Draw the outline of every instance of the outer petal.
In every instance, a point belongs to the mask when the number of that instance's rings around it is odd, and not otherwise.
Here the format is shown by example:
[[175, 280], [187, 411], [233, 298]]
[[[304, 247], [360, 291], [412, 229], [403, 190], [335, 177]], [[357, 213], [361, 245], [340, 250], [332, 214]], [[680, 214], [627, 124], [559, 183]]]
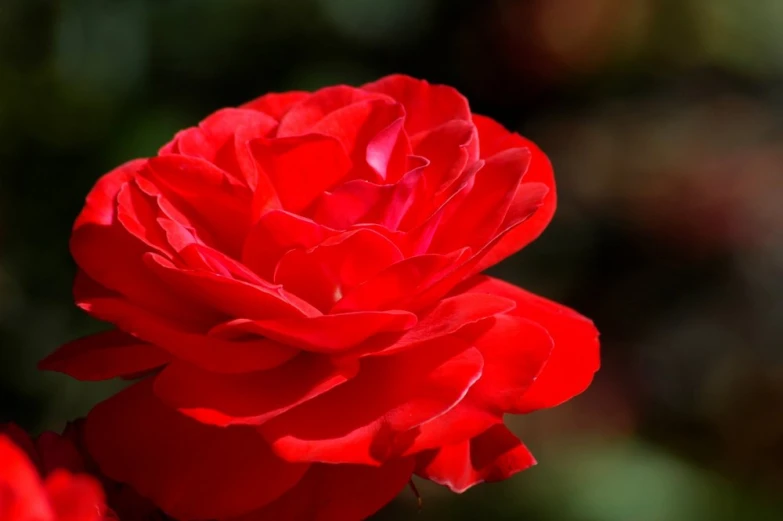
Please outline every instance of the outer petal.
[[266, 507], [234, 521], [362, 521], [373, 514], [392, 500], [407, 483], [412, 475], [414, 464], [411, 458], [394, 459], [380, 467], [373, 467], [357, 465], [335, 465], [319, 464], [313, 465], [299, 484], [279, 499]]
[[407, 136], [403, 131], [404, 111], [401, 106], [389, 99], [368, 99], [348, 105], [328, 114], [310, 129], [311, 132], [320, 133], [336, 138], [343, 146], [351, 158], [354, 168], [351, 177], [386, 181], [395, 181], [402, 175], [407, 156], [411, 152]]
[[271, 502], [295, 485], [307, 470], [307, 465], [290, 464], [278, 459], [253, 429], [239, 427], [221, 428], [203, 425], [163, 405], [152, 393], [152, 380], [144, 380], [96, 406], [88, 416], [85, 428], [85, 443], [104, 474], [117, 481], [130, 484], [143, 496], [150, 498], [167, 514], [184, 521], [232, 517], [244, 514]]
[[[446, 445], [458, 445], [478, 435], [501, 421], [504, 413], [517, 412], [524, 403], [525, 393], [540, 373], [550, 355], [553, 343], [551, 337], [541, 326], [522, 318], [501, 314], [493, 319], [492, 326], [477, 337], [474, 343], [481, 353], [484, 360], [484, 366], [481, 378], [473, 385], [464, 399], [455, 407], [446, 413], [418, 427], [416, 436], [411, 440], [404, 453], [411, 454]], [[483, 294], [465, 293], [465, 297], [479, 297]]]
[[231, 375], [212, 373], [183, 362], [173, 363], [156, 377], [154, 389], [156, 394], [170, 406], [203, 423], [224, 426], [235, 424], [260, 424], [326, 392], [353, 377], [358, 369], [358, 362], [351, 367], [346, 364], [336, 367], [329, 357], [309, 354], [301, 354], [288, 362], [274, 369]]
[[176, 249], [171, 246], [168, 235], [160, 224], [159, 219], [167, 217], [160, 206], [160, 198], [151, 196], [145, 192], [142, 186], [145, 181], [137, 177], [127, 183], [119, 190], [116, 200], [116, 215], [119, 222], [127, 231], [146, 245], [151, 250], [170, 257]]
[[108, 226], [114, 222], [114, 207], [115, 199], [121, 188], [141, 170], [146, 163], [144, 159], [136, 159], [123, 164], [101, 177], [87, 196], [85, 206], [74, 224], [74, 230], [89, 224]]
[[552, 353], [543, 369], [534, 382], [515, 406], [515, 412], [522, 413], [555, 406], [582, 392], [588, 387], [600, 365], [598, 333], [592, 322], [569, 308], [523, 290], [511, 284], [486, 276], [476, 276], [459, 289], [490, 293], [514, 299], [518, 305], [512, 314], [536, 323], [546, 329], [553, 341]]
[[470, 122], [462, 120], [452, 120], [426, 133], [413, 150], [416, 155], [425, 158], [429, 162], [423, 170], [422, 181], [418, 183], [412, 197], [413, 201], [402, 222], [402, 228], [410, 229], [427, 219], [452, 193], [455, 185], [466, 171], [478, 160], [478, 142], [476, 130]]
[[253, 139], [266, 136], [277, 127], [277, 119], [256, 110], [228, 108], [215, 112], [195, 127], [179, 132], [173, 142], [163, 147], [160, 154], [177, 153], [202, 158], [215, 164], [252, 188], [256, 187], [257, 172], [248, 148], [248, 142]]
[[163, 350], [154, 346], [141, 342], [136, 338], [119, 331], [108, 331], [79, 339], [62, 346], [39, 362], [38, 369], [60, 372], [82, 381], [91, 381], [104, 380], [136, 374], [163, 366], [170, 360], [170, 356]]
[[307, 98], [292, 106], [290, 110], [281, 119], [277, 134], [278, 137], [294, 136], [303, 135], [311, 132], [313, 127], [334, 111], [359, 102], [375, 99], [383, 99], [390, 101], [388, 97], [378, 94], [371, 93], [357, 88], [343, 85], [321, 88]]
[[[445, 274], [424, 287], [419, 289], [414, 298], [410, 299], [408, 309], [417, 309], [431, 305], [453, 290], [460, 284], [474, 276], [478, 273], [488, 253], [491, 253], [494, 247], [501, 242], [506, 235], [525, 223], [531, 215], [526, 209], [536, 208], [547, 188], [541, 183], [523, 183], [520, 187], [523, 196], [519, 204], [514, 201], [510, 210], [511, 222], [502, 224], [500, 232], [481, 249], [457, 263]], [[469, 248], [464, 248], [469, 252], [474, 252]]]
[[[497, 242], [481, 261], [476, 272], [482, 271], [518, 251], [537, 238], [551, 221], [555, 211], [557, 199], [552, 166], [548, 158], [534, 143], [518, 135], [509, 132], [499, 124], [489, 118], [473, 114], [473, 120], [478, 131], [482, 157], [488, 157], [508, 148], [526, 148], [530, 150], [531, 156], [530, 165], [525, 175], [524, 183], [541, 183], [549, 189], [536, 212], [522, 224], [516, 226]], [[518, 197], [525, 197], [525, 191], [518, 191]]]
[[[461, 206], [468, 197], [475, 183], [476, 172], [483, 167], [484, 162], [480, 161], [475, 163], [468, 169], [460, 175], [456, 188], [443, 191], [440, 195], [432, 196], [432, 206], [423, 212], [423, 220], [419, 216], [414, 221], [418, 223], [404, 233], [404, 238], [402, 249], [410, 255], [419, 255], [425, 253], [437, 253], [437, 250], [431, 249], [432, 243], [440, 228], [444, 223], [448, 223], [453, 216], [461, 210]], [[467, 242], [463, 236], [462, 241], [464, 248], [468, 247], [463, 243]]]
[[137, 160], [125, 164], [105, 175], [98, 181], [87, 197], [85, 206], [76, 221], [70, 243], [71, 253], [80, 268], [102, 287], [120, 293], [136, 303], [141, 303], [157, 314], [169, 317], [173, 316], [198, 320], [202, 317], [201, 313], [190, 306], [184, 306], [160, 287], [159, 283], [149, 276], [142, 260], [143, 254], [149, 251], [149, 247], [128, 232], [118, 220], [115, 209], [117, 195], [126, 183], [141, 170], [146, 160]]
[[[541, 326], [522, 318], [505, 315], [497, 315], [490, 326], [477, 335], [474, 344], [480, 351], [484, 360], [484, 366], [481, 378], [473, 385], [464, 399], [455, 407], [446, 413], [418, 427], [416, 436], [411, 440], [404, 453], [412, 454], [446, 445], [460, 444], [478, 435], [501, 421], [504, 413], [517, 411], [526, 391], [533, 383], [549, 357], [553, 343], [551, 338]], [[465, 298], [476, 298], [487, 295], [476, 293], [464, 293]]]
[[480, 377], [483, 362], [477, 350], [470, 348], [455, 338], [449, 338], [389, 357], [364, 359], [359, 374], [348, 382], [314, 399], [263, 425], [259, 429], [271, 441], [276, 452], [288, 460], [339, 463], [377, 464], [391, 456], [401, 443], [400, 436], [421, 424], [446, 412], [463, 398], [472, 384]]
[[296, 352], [292, 348], [279, 345], [265, 338], [228, 340], [215, 335], [210, 336], [201, 331], [195, 331], [180, 323], [174, 322], [133, 304], [122, 298], [110, 297], [79, 297], [77, 301], [80, 307], [95, 318], [116, 324], [121, 329], [140, 339], [162, 348], [174, 357], [183, 359], [212, 371], [232, 373], [252, 371], [272, 367], [290, 358]]
[[[490, 158], [476, 174], [473, 188], [450, 219], [441, 223], [433, 239], [431, 249], [437, 252], [449, 251], [464, 246], [470, 246], [477, 250], [496, 234], [502, 224], [520, 184], [530, 164], [530, 155], [527, 149], [510, 149]], [[531, 214], [537, 210], [540, 201], [532, 200], [527, 213]]]
[[448, 487], [458, 494], [479, 483], [504, 480], [516, 473], [534, 465], [536, 461], [524, 445], [503, 424], [498, 424], [468, 441], [453, 445], [443, 447], [436, 451], [421, 454], [417, 460], [417, 474], [425, 478]]
[[525, 393], [535, 382], [550, 358], [555, 343], [545, 328], [527, 319], [516, 316], [497, 316], [494, 326], [475, 342], [476, 347], [481, 351], [485, 364], [482, 377], [471, 389], [469, 396], [470, 401], [498, 414], [507, 412], [516, 413], [525, 407]]
[[303, 91], [289, 91], [281, 93], [269, 93], [253, 100], [242, 105], [241, 108], [259, 111], [268, 115], [279, 121], [290, 109], [293, 106], [311, 96], [311, 93]]
[[470, 110], [467, 100], [456, 89], [443, 85], [431, 84], [426, 81], [415, 79], [411, 77], [397, 74], [388, 76], [377, 81], [361, 86], [364, 91], [381, 93], [391, 97], [403, 105], [407, 114], [405, 124], [406, 131], [415, 139], [417, 134], [435, 128], [448, 121], [456, 119], [470, 120]]
[[470, 392], [463, 400], [447, 412], [417, 427], [412, 434], [401, 443], [399, 449], [402, 455], [412, 455], [447, 446], [461, 444], [482, 433], [491, 427], [502, 422], [502, 415], [495, 410], [489, 409], [471, 399]]
[[196, 226], [196, 230], [205, 229], [216, 243], [215, 247], [231, 256], [238, 256], [245, 236], [251, 223], [251, 214], [252, 192], [245, 182], [238, 180], [224, 170], [201, 158], [178, 155], [162, 155], [149, 160], [141, 175], [152, 182], [169, 202], [181, 212]]

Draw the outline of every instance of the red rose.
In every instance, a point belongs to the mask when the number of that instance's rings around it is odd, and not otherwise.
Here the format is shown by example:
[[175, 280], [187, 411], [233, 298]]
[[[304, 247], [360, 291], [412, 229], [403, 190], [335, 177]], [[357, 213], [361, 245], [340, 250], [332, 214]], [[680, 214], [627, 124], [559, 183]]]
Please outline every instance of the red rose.
[[220, 110], [195, 127], [182, 131], [153, 158], [129, 162], [101, 178], [74, 226], [71, 249], [80, 269], [74, 289], [77, 304], [93, 316], [117, 325], [116, 330], [66, 344], [41, 364], [83, 380], [145, 376], [141, 381], [96, 407], [86, 420], [86, 444], [103, 471], [155, 501], [167, 513], [181, 520], [227, 518], [344, 521], [363, 519], [392, 499], [414, 473], [460, 491], [482, 481], [503, 479], [535, 462], [527, 450], [503, 425], [503, 413], [524, 413], [563, 402], [586, 388], [598, 366], [597, 333], [590, 321], [566, 308], [479, 273], [537, 238], [556, 209], [551, 163], [534, 144], [485, 117], [471, 114], [467, 101], [456, 90], [397, 75], [357, 88], [345, 86], [264, 96], [239, 108]]
[[73, 467], [81, 465], [80, 458], [73, 446], [66, 440], [52, 433], [45, 433], [34, 442], [18, 427], [10, 426], [0, 429], [0, 521], [101, 521], [106, 513], [103, 492], [99, 483], [89, 475], [72, 473]]

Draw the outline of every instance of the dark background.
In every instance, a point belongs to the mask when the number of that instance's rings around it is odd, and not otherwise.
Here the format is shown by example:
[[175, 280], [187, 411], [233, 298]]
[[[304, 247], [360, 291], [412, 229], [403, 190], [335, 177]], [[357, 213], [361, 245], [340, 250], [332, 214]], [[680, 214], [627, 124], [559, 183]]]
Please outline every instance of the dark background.
[[482, 485], [460, 497], [435, 486], [422, 486], [425, 510], [417, 515], [412, 493], [378, 515], [379, 520], [692, 521], [783, 520], [783, 408], [783, 2], [779, 0], [303, 0], [88, 0], [82, 1], [0, 0], [0, 421], [13, 420], [34, 431], [61, 427], [65, 420], [81, 414], [117, 385], [78, 383], [63, 376], [36, 373], [34, 362], [61, 343], [101, 327], [77, 312], [69, 294], [74, 267], [66, 247], [70, 228], [89, 188], [101, 174], [129, 158], [151, 154], [175, 132], [219, 108], [238, 104], [268, 91], [312, 88], [340, 82], [356, 84], [397, 71], [456, 86], [470, 99], [474, 111], [487, 114], [538, 142], [554, 162], [561, 202], [555, 220], [541, 239], [494, 270], [500, 276], [569, 305], [594, 319], [602, 333], [603, 367], [590, 391], [560, 408], [512, 420], [512, 425], [538, 457], [540, 465], [503, 484]]

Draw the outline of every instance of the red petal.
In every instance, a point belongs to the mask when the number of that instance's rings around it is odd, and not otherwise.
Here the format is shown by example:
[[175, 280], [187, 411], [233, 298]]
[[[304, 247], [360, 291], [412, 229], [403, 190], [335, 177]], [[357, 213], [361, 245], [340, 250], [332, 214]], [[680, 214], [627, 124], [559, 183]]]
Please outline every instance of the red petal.
[[431, 453], [421, 454], [418, 458], [417, 474], [425, 478], [448, 487], [456, 493], [461, 493], [473, 486], [482, 482], [490, 482], [503, 480], [537, 463], [524, 445], [501, 423], [468, 441], [444, 447]]
[[520, 404], [524, 402], [524, 394], [534, 383], [550, 357], [553, 349], [553, 340], [543, 327], [527, 319], [514, 316], [497, 316], [494, 326], [480, 337], [475, 343], [485, 361], [484, 371], [481, 378], [471, 389], [469, 395], [472, 402], [497, 413], [512, 412], [520, 412]]
[[194, 264], [197, 270], [211, 271], [218, 275], [234, 279], [237, 281], [247, 283], [252, 285], [269, 286], [267, 282], [249, 269], [242, 263], [237, 261], [214, 249], [202, 244], [190, 244], [184, 248], [179, 252], [181, 257], [191, 259], [198, 258], [198, 262]]
[[77, 264], [97, 285], [122, 294], [135, 302], [142, 302], [155, 312], [164, 316], [173, 316], [197, 320], [201, 318], [201, 314], [189, 306], [184, 306], [163, 289], [154, 277], [150, 277], [142, 261], [143, 254], [149, 251], [149, 247], [130, 234], [117, 219], [115, 211], [116, 196], [130, 178], [137, 173], [145, 161], [140, 160], [125, 164], [102, 177], [88, 195], [86, 204], [75, 224], [70, 243], [71, 252]]
[[242, 105], [241, 108], [259, 111], [268, 115], [279, 121], [290, 109], [291, 107], [309, 97], [312, 93], [301, 91], [290, 91], [282, 93], [269, 93]]
[[491, 427], [502, 422], [502, 414], [487, 409], [471, 400], [469, 391], [468, 395], [453, 408], [442, 415], [417, 427], [413, 436], [405, 440], [405, 444], [400, 446], [402, 455], [413, 455], [424, 451], [462, 443], [482, 433]]
[[379, 184], [363, 179], [355, 179], [342, 184], [330, 192], [323, 193], [317, 201], [312, 211], [313, 219], [331, 228], [345, 229], [355, 224], [377, 223], [391, 230], [396, 230], [404, 216], [414, 202], [414, 195], [422, 175], [423, 165], [411, 170], [394, 183], [388, 184]]
[[[527, 149], [512, 149], [490, 158], [476, 174], [473, 186], [466, 198], [460, 203], [458, 211], [440, 225], [433, 238], [430, 251], [435, 252], [446, 252], [464, 246], [470, 246], [477, 250], [484, 246], [488, 240], [495, 236], [505, 218], [518, 187], [529, 165], [530, 157]], [[532, 214], [541, 202], [533, 200], [527, 213]]]
[[170, 364], [155, 380], [155, 393], [167, 404], [203, 423], [224, 426], [235, 424], [260, 424], [345, 382], [355, 374], [358, 368], [336, 367], [328, 357], [306, 354], [301, 354], [288, 362], [274, 369], [246, 373], [239, 375], [229, 375], [212, 373], [182, 362]]
[[215, 165], [201, 158], [178, 155], [164, 155], [150, 159], [142, 174], [157, 187], [168, 201], [182, 213], [187, 215], [198, 231], [203, 228], [216, 242], [215, 247], [233, 256], [239, 254], [242, 243], [250, 225], [252, 193], [246, 185]]
[[[43, 468], [38, 452], [38, 450], [30, 436], [26, 431], [14, 423], [0, 423], [0, 440], [3, 436], [9, 438], [11, 443], [24, 451], [27, 457], [40, 472]], [[2, 482], [2, 477], [0, 477], [0, 482]]]
[[250, 110], [242, 108], [228, 108], [219, 110], [200, 122], [198, 126], [180, 133], [178, 140], [178, 146], [180, 154], [203, 158], [214, 163], [218, 151], [227, 143], [233, 144], [233, 138], [239, 129], [252, 129], [255, 137], [261, 137], [277, 126], [277, 122], [267, 115], [254, 110]]
[[415, 138], [416, 134], [439, 126], [447, 121], [458, 119], [470, 121], [470, 109], [467, 101], [457, 90], [444, 85], [430, 84], [425, 81], [398, 74], [388, 76], [372, 83], [361, 86], [364, 91], [381, 93], [390, 96], [404, 106], [406, 114], [405, 126], [407, 133]]
[[352, 177], [382, 181], [396, 181], [402, 174], [406, 159], [410, 152], [410, 147], [407, 137], [403, 131], [404, 112], [401, 106], [388, 99], [372, 99], [357, 102], [338, 109], [328, 114], [311, 128], [311, 132], [328, 135], [339, 140], [351, 159], [354, 167]]
[[[251, 149], [260, 167], [272, 182], [283, 208], [292, 212], [302, 212], [324, 191], [346, 176], [351, 167], [351, 162], [342, 146], [336, 139], [321, 135], [311, 134], [297, 137], [255, 140], [251, 145]], [[253, 211], [254, 221], [269, 209], [267, 197], [264, 193], [260, 199], [258, 192], [253, 202]]]
[[414, 149], [413, 153], [428, 160], [428, 164], [423, 170], [422, 181], [418, 183], [414, 196], [415, 200], [403, 221], [403, 229], [410, 229], [430, 216], [452, 193], [449, 189], [478, 158], [476, 132], [471, 122], [460, 120], [452, 120], [427, 133]]
[[292, 249], [282, 257], [277, 266], [274, 277], [274, 281], [323, 311], [327, 311], [344, 294], [390, 265], [402, 260], [403, 256], [395, 244], [381, 234], [366, 228], [362, 228], [333, 236], [311, 249]]
[[[539, 208], [531, 217], [505, 234], [484, 257], [477, 268], [476, 274], [493, 265], [526, 246], [538, 237], [550, 222], [554, 214], [557, 200], [552, 166], [546, 155], [533, 143], [517, 134], [513, 134], [491, 119], [480, 115], [473, 115], [473, 120], [478, 131], [482, 157], [488, 157], [508, 148], [526, 148], [530, 150], [531, 156], [530, 164], [522, 186], [527, 183], [541, 183], [548, 188]], [[526, 197], [523, 191], [517, 197]]]
[[442, 191], [453, 183], [466, 168], [479, 160], [478, 139], [477, 129], [468, 121], [462, 120], [451, 120], [426, 133], [413, 149], [413, 153], [427, 158], [432, 163], [427, 173], [427, 179], [435, 193]]
[[415, 299], [417, 294], [423, 289], [453, 269], [469, 254], [468, 248], [445, 255], [433, 254], [421, 255], [408, 258], [389, 267], [348, 293], [332, 307], [331, 313], [342, 313], [354, 310], [376, 310], [403, 307]]
[[174, 295], [178, 295], [183, 301], [191, 301], [205, 307], [209, 306], [230, 317], [249, 318], [276, 318], [310, 316], [321, 314], [312, 306], [286, 291], [282, 287], [257, 279], [251, 284], [210, 272], [182, 269], [178, 268], [159, 255], [147, 253], [145, 260], [148, 267], [170, 290]]
[[91, 477], [84, 475], [73, 476], [66, 470], [57, 470], [47, 477], [44, 485], [55, 514], [57, 521], [100, 521], [104, 519], [105, 503], [103, 491], [99, 483]]
[[462, 399], [470, 387], [481, 376], [482, 360], [479, 352], [456, 339], [452, 338], [439, 342], [435, 342], [389, 357], [363, 359], [360, 373], [351, 380], [327, 393], [307, 402], [258, 428], [271, 441], [276, 452], [287, 460], [338, 463], [376, 464], [388, 458], [400, 445], [400, 435], [447, 411]]
[[100, 470], [95, 462], [91, 457], [85, 443], [84, 429], [86, 422], [86, 418], [81, 418], [72, 422], [68, 422], [63, 432], [63, 437], [72, 443], [86, 460], [86, 467], [91, 475], [98, 477], [103, 484], [107, 497], [106, 503], [111, 507], [104, 517], [104, 521], [148, 521], [160, 515], [159, 510], [152, 501], [139, 495], [133, 488], [126, 484], [116, 482], [101, 474]]
[[[368, 355], [386, 355], [393, 354], [424, 342], [451, 335], [464, 328], [511, 310], [515, 307], [515, 302], [509, 299], [492, 295], [477, 293], [463, 293], [440, 301], [434, 308], [421, 315], [416, 326], [405, 333], [388, 346], [376, 352], [371, 345], [368, 349]], [[382, 345], [379, 340], [378, 346]]]
[[119, 331], [108, 331], [79, 339], [62, 346], [39, 362], [38, 369], [60, 372], [82, 381], [92, 381], [105, 380], [134, 374], [150, 370], [162, 366], [170, 360], [170, 356], [164, 351]]
[[0, 490], [3, 499], [2, 510], [3, 518], [11, 521], [33, 519], [37, 521], [49, 521], [55, 518], [36, 470], [23, 451], [17, 447], [4, 435], [0, 435]]
[[369, 135], [375, 134], [368, 142], [365, 148], [364, 159], [367, 164], [379, 179], [389, 182], [397, 180], [403, 173], [403, 169], [407, 162], [406, 158], [411, 153], [411, 147], [403, 130], [404, 118], [403, 114], [395, 108], [394, 113], [399, 117], [376, 133], [371, 126], [368, 130]]
[[[524, 394], [541, 371], [551, 352], [552, 340], [543, 328], [522, 318], [500, 315], [493, 320], [493, 326], [478, 337], [474, 344], [481, 352], [484, 364], [481, 378], [473, 385], [464, 399], [455, 407], [446, 413], [420, 426], [417, 435], [405, 452], [411, 454], [427, 449], [461, 443], [481, 433], [494, 424], [501, 422], [504, 413], [517, 411]], [[490, 295], [478, 293], [462, 293], [464, 299], [486, 297]]]
[[262, 120], [254, 125], [243, 126], [236, 129], [232, 140], [228, 141], [218, 152], [215, 159], [215, 164], [225, 170], [244, 180], [250, 189], [254, 191], [264, 191], [269, 199], [277, 195], [267, 177], [259, 174], [257, 165], [250, 148], [250, 142], [261, 136], [267, 136], [276, 126], [276, 121], [273, 126], [269, 126], [269, 121]]
[[488, 158], [510, 148], [525, 148], [533, 143], [516, 133], [512, 133], [500, 124], [491, 118], [479, 114], [473, 113], [471, 117], [472, 121], [478, 132], [481, 158]]
[[281, 119], [277, 134], [278, 137], [295, 136], [303, 135], [312, 132], [312, 128], [329, 114], [341, 108], [364, 100], [377, 99], [388, 99], [381, 95], [370, 93], [350, 86], [340, 85], [321, 89], [314, 93], [308, 98], [292, 106], [290, 110]]
[[100, 178], [87, 196], [85, 206], [79, 215], [74, 225], [74, 230], [89, 224], [108, 226], [114, 222], [114, 202], [117, 194], [123, 186], [140, 171], [148, 160], [138, 159], [123, 164]]
[[391, 501], [405, 486], [410, 479], [414, 465], [410, 458], [394, 459], [379, 468], [359, 465], [329, 465], [317, 464], [313, 465], [299, 484], [275, 502], [262, 509], [232, 521], [361, 521], [369, 517]]
[[365, 179], [354, 179], [338, 186], [331, 191], [323, 193], [317, 200], [312, 211], [313, 220], [328, 227], [343, 230], [357, 223], [369, 221], [368, 214], [391, 198], [396, 188], [396, 185], [374, 183]]
[[64, 469], [74, 473], [84, 472], [85, 468], [84, 460], [71, 439], [49, 431], [40, 434], [35, 441], [36, 450], [41, 462], [42, 475], [46, 476], [56, 469]]
[[[519, 189], [522, 195], [520, 204], [515, 200], [512, 204], [507, 217], [513, 214], [513, 220], [509, 224], [504, 223], [500, 232], [482, 248], [474, 254], [461, 259], [455, 266], [441, 277], [433, 281], [428, 285], [420, 289], [416, 296], [408, 306], [408, 309], [416, 309], [430, 305], [436, 302], [455, 288], [459, 284], [476, 275], [483, 265], [487, 254], [491, 254], [494, 247], [500, 243], [506, 235], [526, 223], [530, 214], [526, 211], [517, 211], [535, 207], [536, 202], [540, 200], [546, 189], [541, 183], [523, 183]], [[469, 248], [465, 248], [469, 252], [474, 251]]]
[[237, 179], [247, 184], [251, 189], [255, 188], [257, 175], [254, 163], [248, 149], [248, 142], [253, 139], [266, 136], [277, 127], [277, 119], [255, 110], [227, 108], [215, 112], [195, 127], [187, 129], [178, 133], [174, 143], [166, 146], [161, 150], [161, 154], [175, 152], [180, 154], [203, 158], [230, 173]]
[[516, 413], [528, 412], [557, 405], [584, 391], [588, 387], [600, 365], [598, 333], [592, 322], [569, 308], [528, 292], [508, 283], [486, 276], [477, 276], [466, 283], [462, 289], [474, 292], [486, 292], [510, 298], [517, 302], [517, 307], [511, 314], [539, 324], [548, 332], [553, 341], [552, 353], [543, 369], [534, 382], [516, 405]]
[[[356, 347], [369, 338], [379, 333], [399, 332], [407, 330], [416, 325], [416, 315], [403, 311], [366, 311], [298, 318], [267, 320], [252, 320], [240, 322], [245, 331], [264, 336], [277, 341], [316, 353], [331, 353]], [[218, 334], [223, 330], [224, 326], [218, 326], [212, 332]]]
[[135, 178], [122, 186], [117, 195], [117, 219], [126, 230], [146, 245], [150, 250], [157, 251], [166, 256], [171, 256], [176, 250], [171, 247], [165, 230], [159, 225], [159, 220], [165, 216], [158, 205], [158, 201], [146, 194], [139, 186]]
[[268, 368], [284, 361], [296, 352], [292, 349], [264, 339], [229, 341], [184, 328], [181, 324], [176, 323], [120, 298], [107, 298], [80, 298], [80, 307], [96, 318], [113, 323], [120, 329], [169, 352], [173, 357], [180, 358], [214, 372], [239, 373]]
[[311, 248], [337, 232], [301, 216], [282, 210], [272, 210], [261, 216], [249, 233], [244, 245], [242, 260], [246, 266], [261, 277], [267, 280], [272, 280], [275, 268], [282, 255], [293, 248]]
[[[420, 255], [426, 253], [438, 253], [431, 250], [432, 242], [441, 227], [448, 223], [451, 218], [461, 210], [462, 203], [468, 198], [475, 182], [475, 173], [483, 167], [483, 162], [474, 163], [467, 171], [462, 173], [457, 187], [452, 190], [446, 190], [442, 195], [432, 195], [428, 196], [432, 201], [432, 207], [421, 207], [425, 210], [413, 220], [417, 224], [413, 227], [405, 226], [406, 231], [400, 248], [409, 255]], [[414, 216], [416, 208], [411, 208]]]
[[293, 487], [305, 473], [307, 466], [287, 463], [277, 458], [253, 429], [241, 427], [221, 428], [203, 425], [164, 406], [153, 394], [152, 381], [148, 379], [138, 383], [96, 406], [89, 414], [85, 428], [85, 440], [90, 452], [104, 473], [113, 480], [130, 484], [143, 496], [150, 498], [168, 515], [184, 521], [231, 517], [244, 514], [271, 502]]

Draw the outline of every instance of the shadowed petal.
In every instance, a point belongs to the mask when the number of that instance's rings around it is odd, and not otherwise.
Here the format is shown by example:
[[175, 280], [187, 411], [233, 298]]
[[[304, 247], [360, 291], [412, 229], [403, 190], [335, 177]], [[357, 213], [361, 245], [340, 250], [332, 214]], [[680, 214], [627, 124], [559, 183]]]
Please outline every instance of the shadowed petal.
[[337, 465], [315, 464], [296, 486], [278, 500], [263, 508], [233, 521], [362, 521], [373, 514], [387, 504], [403, 489], [410, 479], [414, 465], [412, 458], [399, 458], [391, 461], [378, 468], [360, 465]]
[[97, 381], [136, 374], [163, 366], [171, 359], [170, 355], [161, 349], [140, 341], [136, 338], [119, 331], [108, 331], [82, 338], [66, 344], [62, 346], [39, 362], [38, 369], [60, 372], [82, 381]]
[[89, 413], [85, 427], [85, 441], [90, 453], [106, 475], [117, 481], [130, 484], [143, 496], [150, 498], [167, 514], [184, 521], [220, 518], [242, 515], [273, 501], [295, 485], [307, 470], [307, 465], [287, 463], [277, 458], [254, 429], [239, 427], [220, 428], [201, 424], [163, 405], [153, 394], [152, 382], [149, 378], [134, 385], [98, 405]]

